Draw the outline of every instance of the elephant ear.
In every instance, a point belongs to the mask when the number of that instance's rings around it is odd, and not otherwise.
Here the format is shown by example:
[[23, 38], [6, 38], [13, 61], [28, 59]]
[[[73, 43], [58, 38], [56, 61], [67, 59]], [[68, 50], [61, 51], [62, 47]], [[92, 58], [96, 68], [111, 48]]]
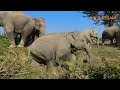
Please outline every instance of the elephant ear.
[[79, 38], [79, 31], [75, 31], [68, 33], [66, 36], [66, 38], [68, 42], [69, 43], [73, 45], [74, 45], [76, 39]]
[[74, 32], [71, 32], [67, 34], [66, 37], [67, 42], [73, 45], [74, 45], [75, 35], [74, 37]]

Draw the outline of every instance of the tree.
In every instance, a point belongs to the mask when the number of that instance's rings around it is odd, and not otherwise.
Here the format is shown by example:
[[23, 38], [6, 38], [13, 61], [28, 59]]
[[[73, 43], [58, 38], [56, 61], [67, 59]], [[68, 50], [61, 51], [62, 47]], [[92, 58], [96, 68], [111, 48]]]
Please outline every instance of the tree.
[[83, 11], [82, 13], [86, 15], [82, 17], [87, 17], [93, 20], [95, 25], [103, 25], [109, 27], [115, 25], [120, 26], [120, 11]]

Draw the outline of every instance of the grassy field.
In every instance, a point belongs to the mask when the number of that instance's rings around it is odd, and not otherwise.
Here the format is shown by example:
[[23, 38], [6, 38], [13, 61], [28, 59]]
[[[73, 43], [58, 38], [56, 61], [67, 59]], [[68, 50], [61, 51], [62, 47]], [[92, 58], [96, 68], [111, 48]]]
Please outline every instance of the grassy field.
[[3, 35], [1, 35], [0, 38], [0, 79], [119, 79], [120, 77], [120, 50], [115, 47], [108, 45], [102, 46], [98, 49], [96, 45], [92, 45], [92, 50], [91, 48], [92, 56], [92, 60], [93, 60], [91, 64], [85, 63], [83, 62], [84, 54], [81, 54], [81, 56], [75, 63], [68, 61], [64, 61], [60, 60], [59, 62], [60, 66], [56, 67], [57, 74], [55, 75], [52, 74], [48, 72], [46, 72], [46, 66], [44, 65], [39, 66], [41, 67], [32, 67], [30, 66], [31, 60], [27, 60], [27, 48], [14, 48], [12, 49], [7, 47], [10, 45], [8, 39]]

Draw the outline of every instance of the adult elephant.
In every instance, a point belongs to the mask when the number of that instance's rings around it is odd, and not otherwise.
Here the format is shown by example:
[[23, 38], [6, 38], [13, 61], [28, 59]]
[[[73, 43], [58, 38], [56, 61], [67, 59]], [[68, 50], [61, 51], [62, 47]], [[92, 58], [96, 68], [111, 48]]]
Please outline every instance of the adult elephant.
[[40, 63], [46, 63], [47, 65], [47, 69], [54, 70], [53, 68], [53, 64], [54, 60], [56, 60], [58, 58], [64, 57], [66, 55], [74, 55], [72, 54], [78, 50], [82, 50], [86, 52], [89, 58], [88, 59], [89, 62], [91, 59], [91, 53], [86, 41], [86, 39], [80, 34], [82, 33], [74, 32], [69, 32], [71, 33], [60, 34], [50, 35], [44, 36], [35, 40], [29, 48], [29, 50], [31, 54], [34, 59], [35, 60]]
[[11, 45], [8, 47], [14, 47], [16, 46], [14, 38], [14, 33], [18, 33], [21, 34], [21, 39], [19, 44], [18, 47], [24, 47], [26, 40], [27, 36], [31, 34], [34, 28], [35, 30], [33, 31], [40, 30], [41, 33], [43, 29], [44, 32], [43, 27], [42, 30], [40, 26], [41, 20], [38, 24], [38, 22], [34, 22], [36, 21], [32, 18], [28, 16], [21, 12], [17, 11], [1, 11], [0, 14], [0, 26], [2, 26], [6, 32], [8, 38]]
[[115, 38], [117, 46], [119, 43], [120, 38], [119, 40], [120, 35], [119, 37], [120, 27], [116, 26], [111, 26], [113, 27], [110, 27], [103, 31], [102, 36], [102, 45], [104, 45], [105, 40], [108, 40], [106, 39], [110, 40], [110, 43], [113, 44], [113, 41]]

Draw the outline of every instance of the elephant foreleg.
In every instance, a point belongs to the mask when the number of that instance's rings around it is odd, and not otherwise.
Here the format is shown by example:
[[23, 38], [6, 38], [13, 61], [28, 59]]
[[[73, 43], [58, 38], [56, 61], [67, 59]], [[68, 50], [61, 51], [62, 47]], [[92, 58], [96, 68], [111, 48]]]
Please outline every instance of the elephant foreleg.
[[113, 39], [110, 39], [110, 44], [113, 45]]
[[24, 47], [27, 35], [23, 34], [22, 35], [21, 40], [18, 46], [19, 47]]

